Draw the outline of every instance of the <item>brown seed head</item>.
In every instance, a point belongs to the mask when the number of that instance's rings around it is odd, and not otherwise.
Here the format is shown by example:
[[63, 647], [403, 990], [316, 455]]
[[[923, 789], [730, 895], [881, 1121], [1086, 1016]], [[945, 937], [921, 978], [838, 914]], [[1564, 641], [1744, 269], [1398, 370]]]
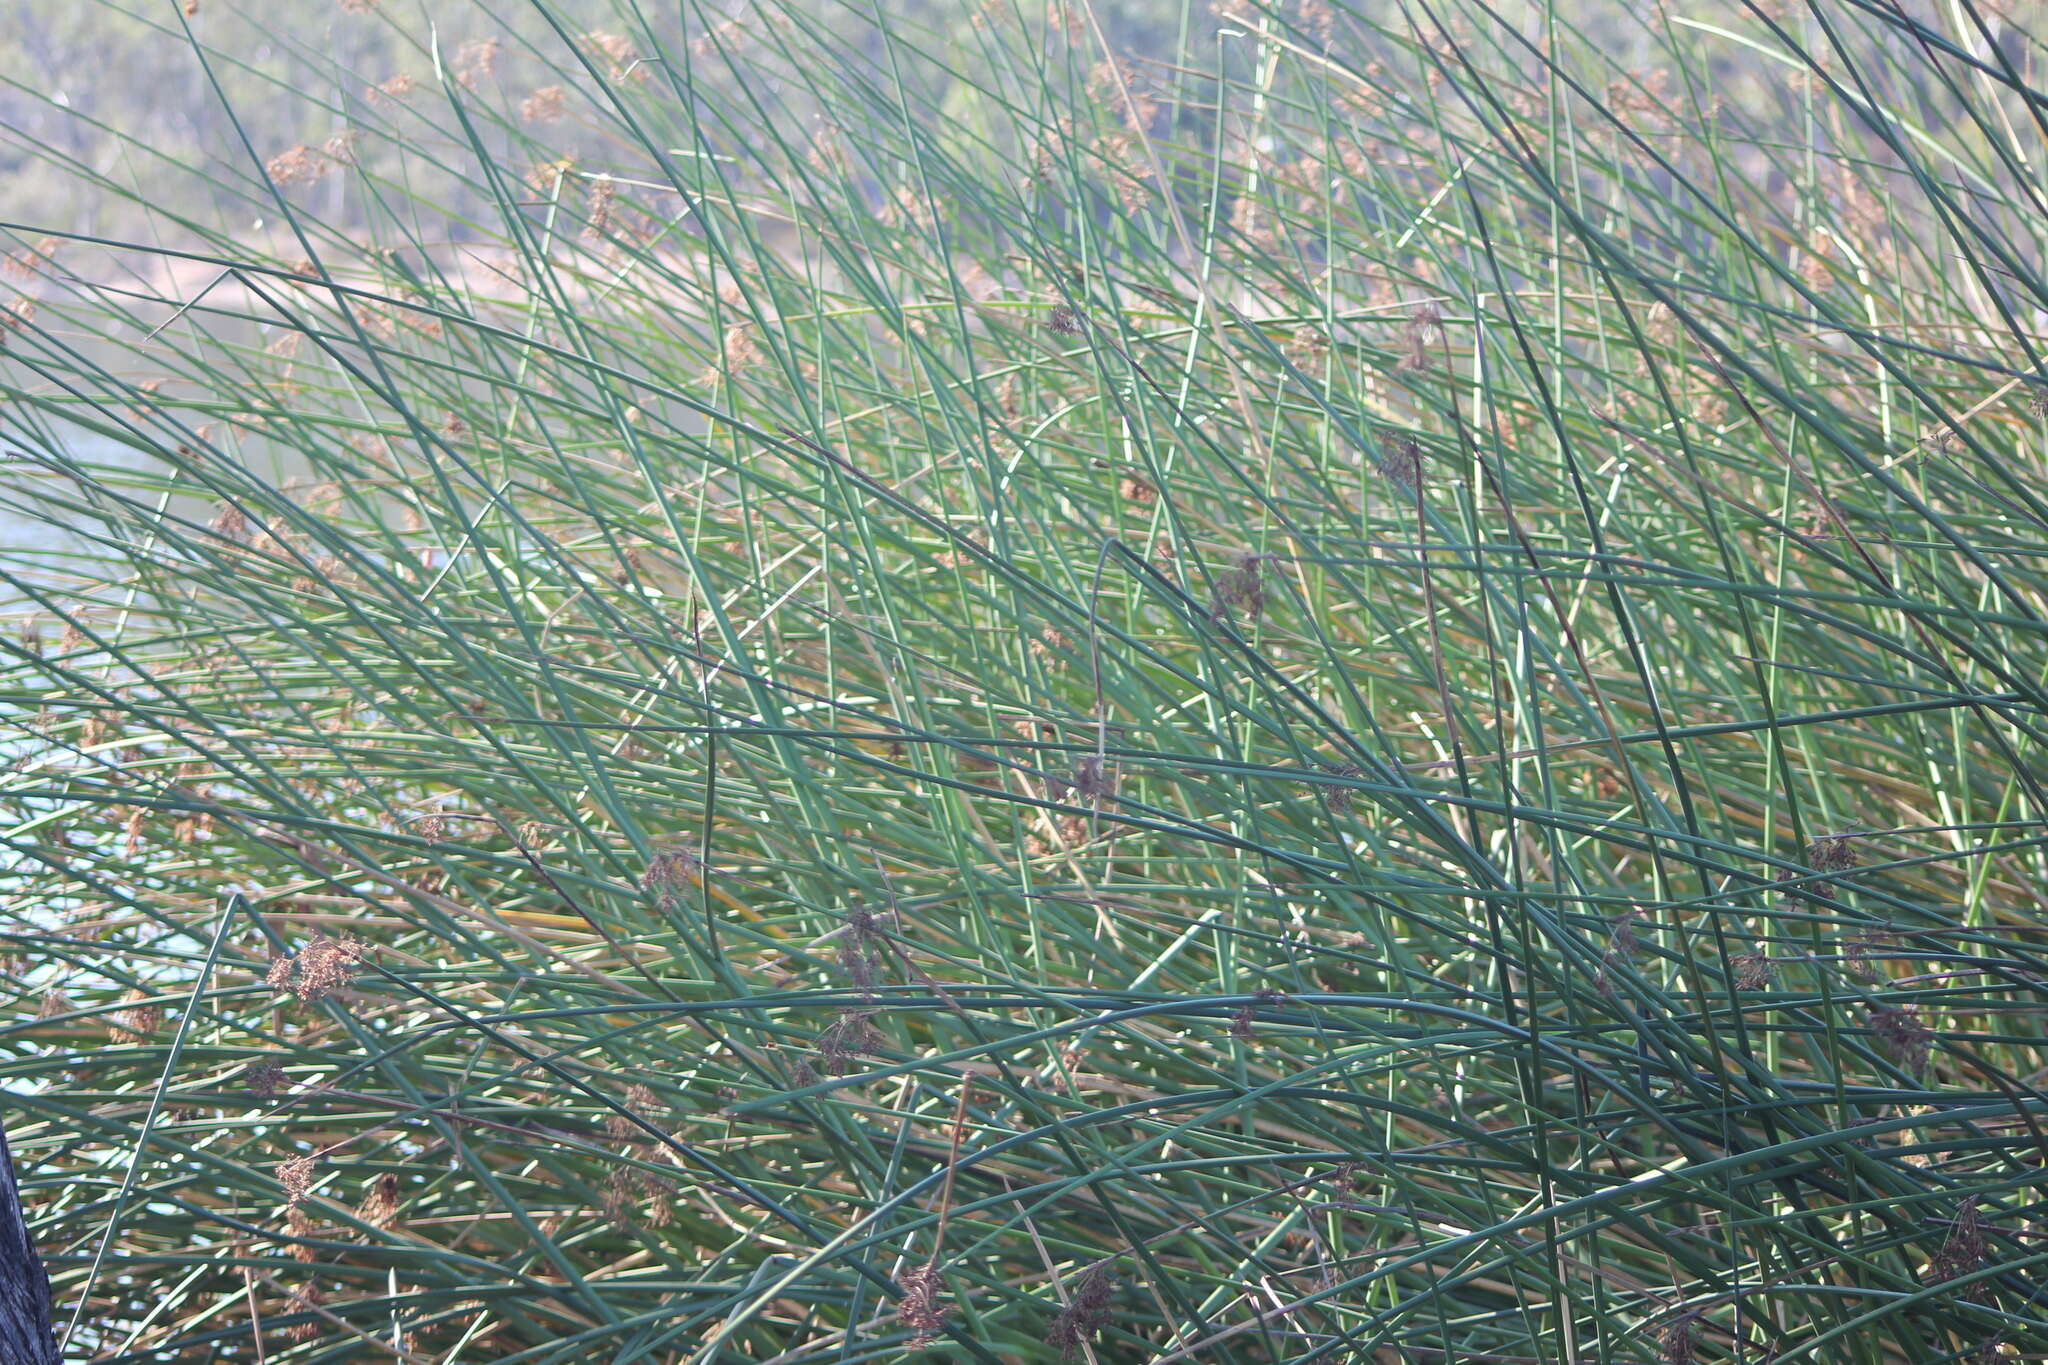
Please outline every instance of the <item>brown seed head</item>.
[[161, 1006], [139, 1003], [149, 998], [141, 989], [131, 989], [124, 998], [131, 1007], [116, 1014], [110, 1029], [113, 1040], [140, 1043], [154, 1035], [163, 1023], [164, 1015]]
[[569, 157], [536, 164], [528, 174], [527, 183], [536, 195], [546, 199], [552, 199], [559, 189], [563, 179], [573, 169], [574, 163]]
[[1063, 1358], [1070, 1358], [1077, 1353], [1083, 1344], [1094, 1339], [1109, 1322], [1118, 1284], [1113, 1258], [1107, 1258], [1089, 1267], [1070, 1291], [1067, 1304], [1055, 1319], [1047, 1334], [1047, 1341], [1061, 1351]]
[[276, 1167], [276, 1176], [285, 1194], [288, 1208], [296, 1206], [307, 1194], [316, 1171], [316, 1161], [312, 1155], [299, 1155], [286, 1159]]
[[1407, 436], [1394, 436], [1383, 440], [1376, 461], [1376, 467], [1382, 476], [1403, 489], [1413, 493], [1422, 486], [1425, 457], [1419, 443]]
[[1919, 1020], [1917, 1007], [1909, 1005], [1904, 1007], [1873, 1006], [1869, 1011], [1869, 1020], [1881, 1045], [1905, 1071], [1915, 1074], [1923, 1072], [1930, 1058], [1935, 1035]]
[[902, 1294], [897, 1307], [898, 1321], [913, 1332], [912, 1347], [917, 1348], [930, 1343], [944, 1328], [947, 1310], [939, 1297], [944, 1288], [942, 1272], [935, 1260], [903, 1273], [896, 1282]]
[[379, 1228], [391, 1228], [396, 1221], [400, 1203], [400, 1183], [395, 1173], [386, 1172], [378, 1176], [358, 1208], [358, 1218]]
[[266, 170], [270, 178], [280, 187], [314, 183], [333, 169], [334, 163], [313, 148], [305, 144], [298, 144], [270, 159], [266, 164]]
[[650, 859], [642, 878], [642, 888], [658, 897], [676, 895], [697, 884], [701, 877], [701, 864], [695, 855], [686, 849], [674, 848], [656, 854]]
[[601, 239], [611, 226], [613, 204], [616, 194], [616, 182], [608, 175], [599, 175], [586, 183], [586, 222], [581, 234], [587, 240]]
[[259, 1100], [268, 1101], [274, 1098], [287, 1082], [287, 1075], [279, 1063], [273, 1058], [265, 1058], [251, 1065], [244, 1073], [244, 1081], [250, 1093]]
[[493, 74], [504, 45], [496, 38], [487, 37], [465, 41], [458, 49], [455, 64], [455, 73], [459, 82], [466, 88], [474, 88], [478, 81]]
[[[1331, 812], [1341, 814], [1349, 812], [1353, 807], [1357, 794], [1352, 788], [1322, 784], [1318, 785], [1323, 802]], [[1364, 776], [1363, 769], [1356, 764], [1321, 764], [1324, 771], [1334, 776], [1356, 778]]]
[[872, 1011], [849, 1009], [839, 1011], [834, 1020], [815, 1040], [822, 1059], [832, 1074], [842, 1074], [853, 1065], [854, 1059], [861, 1055], [879, 1055], [886, 1044], [886, 1038], [871, 1024]]
[[1216, 596], [1213, 613], [1220, 618], [1235, 614], [1247, 620], [1256, 620], [1262, 615], [1266, 599], [1261, 565], [1266, 556], [1248, 553], [1241, 556], [1236, 567], [1218, 576], [1216, 583]]
[[1078, 761], [1073, 772], [1071, 783], [1077, 795], [1091, 804], [1106, 799], [1115, 793], [1117, 785], [1117, 774], [1101, 755], [1086, 755]]
[[1974, 1270], [1982, 1261], [1987, 1249], [1976, 1196], [1967, 1196], [1961, 1203], [1949, 1236], [1930, 1264], [1929, 1277], [1936, 1281], [1950, 1280]]
[[591, 32], [583, 35], [585, 43], [607, 61], [609, 79], [615, 82], [631, 78], [637, 83], [649, 79], [651, 72], [648, 66], [640, 61], [636, 48], [630, 39], [622, 35], [609, 32]]
[[293, 957], [273, 960], [265, 978], [271, 989], [287, 991], [304, 1004], [328, 998], [353, 978], [365, 957], [367, 944], [350, 936], [337, 940], [322, 934], [314, 937]]
[[1854, 834], [1827, 835], [1815, 840], [1808, 849], [1807, 861], [1816, 872], [1831, 873], [1853, 869], [1860, 864], [1860, 852]]
[[600, 1195], [600, 1207], [611, 1226], [620, 1231], [630, 1230], [635, 1225], [633, 1216], [638, 1204], [637, 1183], [630, 1169], [621, 1165], [612, 1170]]
[[1699, 1336], [1697, 1314], [1686, 1312], [1662, 1332], [1660, 1339], [1660, 1359], [1667, 1365], [1694, 1365], [1698, 1357]]
[[370, 97], [373, 103], [386, 104], [398, 104], [418, 90], [419, 81], [411, 74], [402, 72], [371, 88]]
[[1081, 335], [1083, 328], [1081, 314], [1071, 307], [1059, 304], [1050, 310], [1044, 324], [1046, 328], [1059, 335], [1074, 336]]
[[566, 93], [563, 86], [557, 84], [537, 88], [527, 95], [521, 104], [521, 119], [529, 123], [552, 123], [563, 117], [566, 107]]
[[1743, 990], [1761, 990], [1768, 986], [1773, 979], [1775, 971], [1773, 960], [1761, 951], [1735, 954], [1729, 961], [1733, 969], [1737, 988]]
[[317, 1288], [307, 1285], [292, 1291], [287, 1302], [287, 1312], [293, 1314], [304, 1313], [308, 1315], [307, 1320], [294, 1324], [288, 1334], [292, 1340], [303, 1342], [318, 1338], [325, 1324], [317, 1311], [323, 1302], [323, 1296]]
[[1431, 359], [1430, 345], [1442, 336], [1441, 313], [1434, 303], [1424, 303], [1414, 310], [1403, 333], [1404, 355], [1398, 366], [1403, 371], [1419, 371], [1428, 367]]

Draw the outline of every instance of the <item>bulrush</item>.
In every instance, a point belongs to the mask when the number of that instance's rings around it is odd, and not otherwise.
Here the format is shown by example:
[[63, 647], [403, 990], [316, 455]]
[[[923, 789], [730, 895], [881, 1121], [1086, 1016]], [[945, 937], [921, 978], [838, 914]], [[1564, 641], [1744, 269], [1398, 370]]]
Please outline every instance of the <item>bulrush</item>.
[[1234, 615], [1248, 621], [1256, 621], [1264, 611], [1266, 598], [1261, 565], [1266, 555], [1247, 553], [1240, 557], [1235, 567], [1217, 575], [1213, 613], [1219, 620]]
[[287, 1158], [276, 1167], [276, 1177], [285, 1194], [287, 1207], [295, 1206], [303, 1200], [309, 1191], [316, 1171], [316, 1162], [314, 1156], [302, 1154]]
[[1930, 1264], [1928, 1277], [1939, 1282], [1956, 1278], [1976, 1268], [1983, 1260], [1987, 1247], [1983, 1234], [1977, 1196], [1967, 1196], [1961, 1202], [1949, 1236]]
[[1392, 436], [1382, 441], [1376, 460], [1376, 467], [1381, 476], [1412, 494], [1422, 486], [1425, 458], [1419, 443], [1407, 436]]
[[1660, 1337], [1660, 1358], [1664, 1365], [1694, 1365], [1698, 1358], [1699, 1342], [1698, 1314], [1687, 1311], [1663, 1331]]
[[1117, 777], [1114, 770], [1101, 755], [1086, 755], [1078, 761], [1073, 772], [1071, 784], [1077, 796], [1089, 804], [1098, 804], [1114, 794], [1117, 786]]
[[1825, 899], [1834, 900], [1836, 886], [1845, 881], [1847, 875], [1859, 866], [1861, 859], [1856, 836], [1847, 834], [1825, 835], [1813, 841], [1807, 851], [1807, 862], [1815, 872], [1825, 874], [1830, 880], [1812, 885], [1813, 893]]
[[248, 519], [240, 507], [231, 502], [223, 504], [211, 523], [211, 529], [222, 538], [239, 543], [247, 541], [250, 529]]
[[897, 1284], [902, 1293], [897, 1310], [898, 1321], [913, 1332], [912, 1347], [917, 1348], [930, 1343], [944, 1328], [947, 1311], [939, 1296], [944, 1287], [942, 1273], [937, 1261], [929, 1261], [920, 1266], [905, 1272], [898, 1278]]
[[1114, 1258], [1106, 1258], [1095, 1263], [1083, 1272], [1070, 1291], [1066, 1305], [1055, 1319], [1047, 1334], [1047, 1342], [1060, 1350], [1064, 1359], [1070, 1359], [1085, 1344], [1097, 1337], [1110, 1320], [1112, 1306], [1118, 1286]]
[[1441, 312], [1434, 303], [1424, 303], [1413, 311], [1403, 332], [1403, 356], [1398, 366], [1400, 370], [1414, 372], [1428, 368], [1430, 361], [1430, 346], [1442, 338], [1443, 333]]
[[287, 1076], [281, 1065], [273, 1058], [266, 1057], [250, 1066], [244, 1073], [244, 1082], [250, 1094], [257, 1099], [266, 1102], [275, 1098], [286, 1084]]
[[390, 1228], [396, 1223], [400, 1202], [400, 1187], [398, 1177], [387, 1171], [377, 1177], [357, 1210], [357, 1216], [363, 1221], [380, 1228]]
[[1891, 1007], [1879, 1005], [1868, 1010], [1870, 1023], [1883, 1048], [1903, 1070], [1916, 1075], [1924, 1071], [1930, 1059], [1934, 1036], [1920, 1020], [1916, 1006]]
[[288, 187], [316, 182], [334, 168], [334, 163], [308, 144], [298, 144], [271, 158], [264, 167], [271, 180], [281, 187]]
[[1249, 1002], [1239, 1008], [1233, 1015], [1229, 1031], [1234, 1038], [1244, 1041], [1253, 1040], [1258, 1005], [1285, 999], [1285, 993], [1277, 989], [1268, 987], [1257, 990], [1254, 1002]]
[[1817, 872], [1836, 872], [1856, 868], [1860, 862], [1860, 854], [1853, 834], [1836, 834], [1823, 836], [1815, 840], [1808, 849], [1807, 861]]
[[324, 1301], [323, 1296], [318, 1289], [311, 1285], [306, 1285], [291, 1292], [287, 1305], [288, 1312], [295, 1314], [302, 1313], [308, 1315], [306, 1320], [293, 1325], [288, 1334], [292, 1340], [303, 1342], [312, 1341], [319, 1337], [323, 1325], [319, 1311]]
[[[1319, 784], [1319, 791], [1326, 807], [1334, 814], [1344, 814], [1352, 811], [1358, 792], [1347, 786]], [[1321, 764], [1324, 771], [1334, 776], [1344, 778], [1363, 778], [1364, 770], [1355, 763]]]
[[129, 1007], [116, 1014], [110, 1030], [114, 1040], [135, 1043], [146, 1041], [163, 1025], [164, 1013], [160, 1006], [144, 1003], [149, 997], [141, 989], [131, 989], [124, 998]]
[[676, 898], [689, 888], [695, 886], [701, 877], [701, 863], [695, 854], [686, 849], [678, 847], [656, 853], [649, 861], [642, 875], [641, 888], [655, 896], [658, 904], [672, 907]]
[[266, 975], [266, 982], [274, 989], [289, 993], [302, 1003], [312, 1003], [326, 999], [352, 981], [368, 949], [364, 942], [351, 936], [335, 939], [322, 934], [314, 937], [295, 956], [274, 959]]
[[566, 107], [566, 93], [562, 85], [549, 85], [534, 89], [523, 99], [521, 107], [521, 117], [524, 122], [535, 124], [553, 123], [563, 117]]
[[1640, 948], [1634, 925], [1643, 912], [1637, 907], [1629, 907], [1611, 921], [1608, 945], [1602, 957], [1596, 980], [1596, 986], [1602, 994], [1612, 997], [1615, 993], [1613, 977], [1616, 969], [1633, 959]]
[[831, 1023], [818, 1036], [815, 1042], [830, 1074], [843, 1074], [858, 1056], [878, 1054], [886, 1044], [886, 1040], [870, 1021], [872, 1011], [850, 1009], [840, 1011]]
[[1762, 990], [1772, 982], [1775, 972], [1774, 960], [1760, 950], [1735, 954], [1729, 959], [1737, 988], [1741, 990]]

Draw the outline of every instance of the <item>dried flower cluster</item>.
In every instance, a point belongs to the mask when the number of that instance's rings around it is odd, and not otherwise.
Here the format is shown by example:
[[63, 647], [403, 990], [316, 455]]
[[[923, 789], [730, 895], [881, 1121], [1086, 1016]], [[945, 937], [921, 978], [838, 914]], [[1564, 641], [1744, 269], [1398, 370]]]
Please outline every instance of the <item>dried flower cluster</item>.
[[1775, 972], [1774, 960], [1760, 950], [1735, 954], [1730, 959], [1737, 988], [1741, 990], [1761, 990], [1768, 986], [1774, 978]]
[[284, 188], [317, 182], [333, 169], [336, 163], [322, 152], [302, 142], [271, 158], [266, 164], [266, 172], [275, 184]]
[[276, 1097], [287, 1082], [287, 1076], [282, 1066], [273, 1058], [267, 1057], [251, 1065], [244, 1073], [244, 1082], [253, 1098], [266, 1102]]
[[1114, 795], [1117, 787], [1117, 774], [1102, 756], [1090, 754], [1079, 759], [1073, 771], [1070, 784], [1078, 797], [1086, 803], [1097, 804]]
[[847, 912], [845, 925], [838, 931], [837, 960], [840, 969], [861, 1000], [861, 1005], [839, 1010], [815, 1041], [822, 1059], [833, 1074], [843, 1073], [857, 1056], [878, 1054], [888, 1042], [871, 1021], [876, 1011], [872, 1006], [880, 981], [883, 933], [872, 912], [858, 905]]
[[1660, 1359], [1664, 1365], [1694, 1365], [1698, 1358], [1699, 1346], [1698, 1314], [1691, 1312], [1682, 1314], [1660, 1334]]
[[1880, 1005], [1871, 1007], [1869, 1014], [1870, 1023], [1881, 1045], [1897, 1064], [1908, 1073], [1917, 1075], [1924, 1072], [1930, 1059], [1935, 1035], [1921, 1022], [1916, 1006], [1889, 1007]]
[[15, 279], [27, 279], [52, 262], [61, 245], [60, 239], [49, 236], [42, 236], [31, 247], [0, 259], [0, 271]]
[[[1325, 805], [1333, 814], [1343, 814], [1352, 811], [1358, 793], [1350, 787], [1318, 784], [1318, 790]], [[1331, 764], [1326, 763], [1319, 766], [1332, 776], [1347, 778], [1361, 778], [1365, 771], [1358, 765], [1349, 763]]]
[[1416, 372], [1429, 368], [1431, 360], [1431, 346], [1443, 339], [1442, 314], [1434, 303], [1423, 303], [1412, 312], [1402, 334], [1403, 354], [1398, 366], [1401, 371]]
[[1634, 925], [1643, 912], [1639, 907], [1630, 907], [1616, 916], [1610, 926], [1609, 943], [1603, 955], [1595, 984], [1603, 995], [1613, 996], [1615, 992], [1613, 977], [1616, 970], [1633, 959], [1639, 951], [1639, 942]]
[[1235, 567], [1217, 576], [1212, 614], [1220, 620], [1234, 615], [1246, 621], [1257, 621], [1267, 605], [1262, 569], [1263, 561], [1271, 556], [1247, 552], [1240, 557]]
[[276, 1171], [277, 1179], [285, 1195], [287, 1207], [296, 1206], [307, 1196], [316, 1171], [316, 1161], [312, 1155], [296, 1155], [278, 1164]]
[[617, 33], [599, 31], [583, 34], [584, 43], [607, 62], [609, 79], [615, 82], [631, 79], [637, 82], [647, 80], [651, 73], [630, 39]]
[[676, 898], [688, 889], [697, 885], [702, 875], [701, 863], [693, 853], [682, 847], [660, 852], [650, 859], [641, 879], [642, 889], [657, 897], [657, 903], [672, 906]]
[[150, 997], [141, 989], [131, 989], [124, 998], [130, 1006], [116, 1014], [110, 1032], [115, 1041], [139, 1043], [153, 1036], [162, 1025], [165, 1014], [160, 1006], [144, 1003]]
[[941, 1269], [936, 1261], [929, 1261], [921, 1266], [905, 1271], [898, 1279], [897, 1284], [901, 1294], [897, 1309], [898, 1320], [913, 1333], [912, 1348], [918, 1348], [930, 1343], [944, 1328], [947, 1310], [939, 1297], [944, 1287]]
[[1976, 1195], [1962, 1199], [1949, 1236], [1932, 1260], [1929, 1269], [1929, 1278], [1936, 1281], [1951, 1280], [1976, 1268], [1983, 1260], [1987, 1247]]
[[322, 1321], [319, 1310], [324, 1301], [323, 1296], [315, 1286], [308, 1285], [292, 1290], [287, 1305], [288, 1312], [308, 1314], [307, 1320], [293, 1325], [288, 1334], [292, 1340], [302, 1342], [314, 1341], [322, 1332]]
[[1253, 1038], [1258, 1005], [1284, 999], [1285, 993], [1275, 988], [1267, 987], [1255, 992], [1255, 1001], [1246, 1003], [1234, 1013], [1229, 1030], [1230, 1034], [1239, 1040], [1248, 1041]]
[[400, 1184], [397, 1176], [389, 1171], [379, 1175], [358, 1207], [357, 1216], [363, 1221], [379, 1228], [390, 1228], [396, 1223], [400, 1204]]
[[352, 981], [365, 957], [368, 945], [353, 937], [335, 939], [324, 935], [315, 935], [296, 955], [274, 959], [265, 978], [273, 989], [289, 993], [302, 1003], [311, 1003], [326, 999]]
[[474, 89], [481, 80], [494, 74], [504, 45], [496, 38], [482, 38], [465, 41], [457, 51], [454, 67], [456, 78], [466, 89]]
[[566, 93], [564, 87], [557, 83], [534, 89], [526, 96], [521, 105], [521, 119], [528, 123], [542, 124], [555, 122], [562, 118], [566, 110]]
[[368, 95], [372, 103], [390, 106], [400, 104], [418, 90], [420, 83], [417, 78], [409, 73], [401, 72], [372, 87]]
[[[1822, 836], [1811, 843], [1807, 851], [1807, 862], [1814, 871], [1825, 875], [1838, 885], [1847, 875], [1860, 865], [1861, 858], [1856, 836], [1844, 834]], [[1831, 900], [1835, 899], [1836, 885], [1819, 881], [1809, 888], [1814, 895]]]
[[1391, 436], [1382, 441], [1376, 462], [1377, 471], [1390, 482], [1411, 493], [1419, 491], [1423, 483], [1425, 458], [1419, 443], [1407, 436]]
[[1048, 1343], [1059, 1349], [1063, 1357], [1069, 1359], [1080, 1350], [1083, 1344], [1094, 1340], [1109, 1322], [1118, 1284], [1113, 1258], [1107, 1258], [1089, 1266], [1069, 1293], [1066, 1305], [1057, 1316], [1047, 1334]]

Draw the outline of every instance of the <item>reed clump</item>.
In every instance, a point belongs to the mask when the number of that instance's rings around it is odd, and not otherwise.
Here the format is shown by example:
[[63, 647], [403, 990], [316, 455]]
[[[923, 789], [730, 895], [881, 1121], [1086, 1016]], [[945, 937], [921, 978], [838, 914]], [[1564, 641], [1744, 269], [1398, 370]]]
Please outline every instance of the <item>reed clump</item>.
[[2034, 173], [2043, 51], [2020, 6], [1350, 3], [760, 4], [478, 6], [444, 36], [404, 5], [322, 6], [346, 42], [231, 42], [233, 15], [130, 15], [188, 99], [270, 83], [220, 158], [166, 170], [114, 123], [71, 123], [89, 155], [0, 119], [0, 142], [121, 231], [0, 207], [0, 541], [0, 955], [0, 1082], [30, 1218], [74, 1359], [99, 1361], [954, 1362], [1935, 1362], [2048, 1354], [2039, 1260], [2048, 980], [2048, 501], [2043, 500], [2048, 227]]

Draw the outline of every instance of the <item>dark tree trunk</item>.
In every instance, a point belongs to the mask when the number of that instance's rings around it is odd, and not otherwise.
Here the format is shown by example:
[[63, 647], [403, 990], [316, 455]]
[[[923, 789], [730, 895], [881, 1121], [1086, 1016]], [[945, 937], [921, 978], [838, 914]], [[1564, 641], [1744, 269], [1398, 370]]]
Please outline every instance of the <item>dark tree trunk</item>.
[[10, 1365], [59, 1365], [52, 1327], [51, 1296], [48, 1277], [29, 1237], [15, 1172], [3, 1130], [0, 1130], [0, 1361]]

